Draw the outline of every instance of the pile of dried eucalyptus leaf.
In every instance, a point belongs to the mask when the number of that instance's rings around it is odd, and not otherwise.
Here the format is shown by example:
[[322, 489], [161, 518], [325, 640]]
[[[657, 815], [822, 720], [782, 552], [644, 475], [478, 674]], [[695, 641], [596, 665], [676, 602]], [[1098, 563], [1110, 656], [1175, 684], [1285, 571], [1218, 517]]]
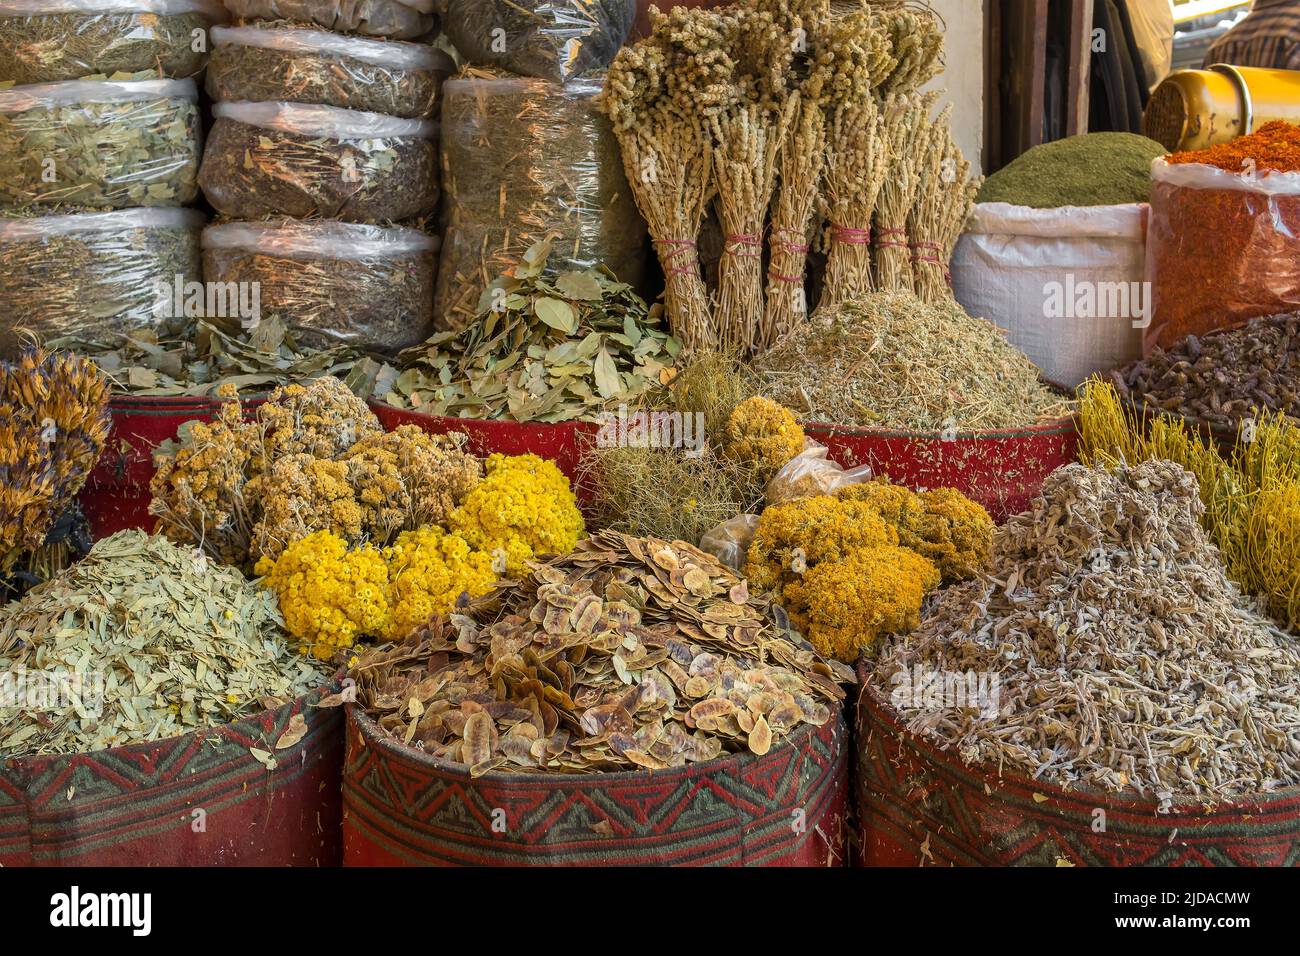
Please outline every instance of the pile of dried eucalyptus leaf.
[[131, 332], [112, 349], [70, 335], [47, 342], [50, 347], [74, 351], [87, 355], [110, 377], [115, 392], [147, 396], [213, 396], [221, 385], [229, 383], [242, 392], [268, 390], [281, 385], [304, 382], [325, 375], [348, 376], [363, 353], [344, 347], [317, 351], [298, 347], [279, 318], [272, 315], [246, 334], [235, 335], [201, 319], [196, 323], [193, 337], [178, 339], [160, 339], [154, 330], [142, 329]]
[[398, 357], [399, 375], [379, 378], [386, 390], [374, 395], [390, 404], [440, 415], [550, 422], [596, 419], [602, 410], [622, 404], [636, 405], [651, 388], [669, 381], [680, 346], [663, 325], [658, 310], [650, 310], [632, 288], [600, 268], [549, 275], [543, 271], [552, 246], [548, 240], [532, 245], [511, 275], [499, 277], [483, 292], [476, 320], [460, 332], [440, 332], [425, 343], [405, 351]]
[[736, 753], [764, 754], [803, 725], [821, 726], [836, 719], [852, 669], [821, 658], [784, 627], [778, 608], [753, 594], [732, 570], [690, 544], [603, 531], [591, 537], [570, 554], [539, 566], [522, 582], [471, 603], [462, 614], [438, 617], [394, 647], [372, 650], [352, 670], [361, 704], [386, 732], [429, 753], [467, 765], [474, 777], [500, 768], [537, 773], [581, 773], [674, 767]]
[[[300, 695], [322, 684], [324, 677], [312, 660], [289, 647], [273, 593], [246, 579], [238, 570], [217, 564], [195, 549], [178, 548], [164, 537], [126, 530], [98, 542], [86, 558], [0, 610], [0, 671], [8, 685], [0, 699], [0, 753], [6, 756], [93, 751], [130, 743], [160, 739], [231, 722]], [[62, 693], [49, 695], [50, 681], [65, 680]]]

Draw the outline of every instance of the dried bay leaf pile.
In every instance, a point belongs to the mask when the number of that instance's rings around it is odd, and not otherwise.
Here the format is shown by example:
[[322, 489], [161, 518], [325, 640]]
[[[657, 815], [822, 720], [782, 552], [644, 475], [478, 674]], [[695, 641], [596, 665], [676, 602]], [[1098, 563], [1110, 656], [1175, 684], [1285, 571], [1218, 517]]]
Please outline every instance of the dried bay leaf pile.
[[7, 756], [84, 752], [169, 737], [238, 720], [263, 709], [265, 699], [289, 700], [321, 684], [325, 678], [309, 659], [294, 652], [288, 644], [273, 593], [245, 579], [238, 570], [215, 563], [193, 549], [176, 547], [164, 537], [128, 530], [98, 541], [87, 557], [0, 610], [0, 674], [25, 674], [29, 688], [36, 673], [102, 675], [102, 706], [97, 706], [93, 694], [54, 702], [52, 707], [11, 706], [12, 701], [0, 699], [0, 754]]
[[543, 274], [551, 243], [533, 244], [513, 274], [499, 277], [483, 292], [476, 320], [462, 331], [435, 334], [426, 343], [400, 353], [398, 378], [379, 376], [389, 390], [374, 395], [394, 406], [415, 408], [436, 415], [552, 422], [595, 419], [605, 408], [637, 404], [649, 389], [669, 381], [680, 347], [660, 319], [630, 287], [602, 269], [567, 272], [557, 276]]
[[569, 554], [537, 566], [526, 579], [468, 605], [464, 613], [437, 617], [395, 646], [371, 651], [352, 670], [365, 711], [394, 737], [434, 755], [469, 766], [473, 776], [499, 769], [539, 773], [574, 773], [667, 768], [741, 752], [765, 753], [804, 723], [819, 726], [835, 718], [853, 674], [847, 666], [823, 659], [778, 624], [779, 610], [749, 592], [745, 582], [717, 560], [689, 544], [602, 531]]
[[1221, 556], [1199, 524], [1204, 510], [1195, 476], [1170, 461], [1155, 460], [1110, 471], [1073, 464], [1050, 475], [1032, 508], [995, 532], [990, 573], [944, 590], [912, 635], [890, 639], [872, 673], [871, 684], [886, 698], [915, 672], [997, 677], [997, 699], [974, 706], [906, 706], [900, 711], [908, 729], [974, 763], [1019, 772], [1057, 784], [1138, 793], [1167, 807], [1175, 800], [1218, 800], [1300, 785], [1300, 646], [1227, 579]]

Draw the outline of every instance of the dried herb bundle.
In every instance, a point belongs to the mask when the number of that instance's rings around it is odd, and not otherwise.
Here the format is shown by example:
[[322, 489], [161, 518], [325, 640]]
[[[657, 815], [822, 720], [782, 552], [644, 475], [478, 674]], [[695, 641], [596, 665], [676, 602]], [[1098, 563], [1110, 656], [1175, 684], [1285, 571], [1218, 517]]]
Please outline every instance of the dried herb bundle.
[[436, 267], [437, 238], [412, 229], [322, 221], [317, 222], [231, 223], [207, 228], [203, 234], [203, 269], [208, 282], [258, 284], [262, 317], [278, 317], [299, 346], [327, 348], [342, 345], [390, 354], [423, 341], [432, 329], [432, 305]]
[[212, 30], [213, 47], [206, 80], [208, 94], [218, 101], [288, 102], [323, 105], [406, 118], [426, 118], [435, 116], [442, 82], [454, 67], [448, 56], [428, 45], [357, 38], [283, 24], [257, 24]]
[[1300, 656], [1293, 640], [1256, 612], [1226, 575], [1218, 553], [1198, 523], [1203, 509], [1195, 477], [1174, 463], [1156, 460], [1110, 471], [1071, 464], [1050, 476], [1032, 508], [995, 532], [992, 570], [984, 577], [946, 589], [915, 632], [888, 645], [872, 672], [872, 683], [888, 699], [897, 685], [895, 678], [919, 668], [932, 673], [978, 673], [996, 676], [997, 697], [983, 714], [978, 706], [903, 709], [908, 729], [956, 751], [968, 762], [1017, 771], [1058, 784], [1118, 791], [1133, 789], [1169, 808], [1176, 800], [1233, 798], [1299, 784]]
[[619, 280], [638, 288], [642, 279], [645, 251], [645, 228], [632, 197], [609, 120], [598, 111], [603, 77], [573, 79], [563, 86], [537, 79], [476, 76], [449, 81], [444, 87], [441, 132], [443, 182], [447, 200], [443, 208], [444, 239], [435, 312], [441, 328], [462, 328], [478, 314], [481, 294], [493, 279], [515, 267], [532, 244], [553, 236], [551, 269], [561, 271], [607, 266]]
[[364, 709], [391, 735], [434, 755], [466, 765], [474, 777], [499, 769], [540, 773], [577, 773], [673, 767], [746, 751], [761, 755], [802, 724], [820, 726], [833, 719], [853, 677], [849, 668], [824, 660], [774, 622], [773, 609], [729, 569], [688, 543], [631, 537], [604, 530], [581, 544], [573, 553], [537, 567], [523, 582], [472, 603], [463, 614], [436, 618], [395, 647], [369, 653], [352, 669]]
[[1070, 406], [1040, 383], [1036, 367], [989, 322], [968, 316], [952, 299], [930, 305], [907, 293], [874, 293], [854, 303], [819, 311], [754, 363], [758, 391], [794, 410], [803, 420], [836, 424], [878, 426], [928, 432], [1023, 427], [1066, 414]]
[[713, 179], [712, 143], [706, 129], [710, 118], [725, 110], [736, 94], [733, 63], [728, 53], [735, 20], [717, 12], [674, 7], [667, 15], [651, 8], [652, 36], [620, 51], [610, 68], [602, 102], [619, 140], [625, 170], [638, 207], [647, 223], [665, 274], [665, 304], [672, 333], [689, 350], [716, 347], [718, 339], [696, 247], [708, 205], [717, 189]]
[[152, 72], [167, 77], [187, 78], [202, 71], [206, 58], [206, 43], [197, 43], [195, 38], [204, 38], [209, 27], [228, 16], [218, 0], [136, 0], [129, 9], [113, 9], [107, 4], [53, 3], [48, 0], [10, 0], [0, 7], [0, 80], [23, 85], [78, 79], [98, 74]]
[[876, 288], [883, 292], [915, 292], [908, 229], [908, 216], [917, 198], [920, 179], [918, 167], [923, 144], [928, 136], [929, 116], [940, 94], [932, 92], [925, 94], [893, 94], [883, 102], [882, 117], [884, 147], [889, 158], [888, 173], [881, 188], [875, 216], [876, 272]]
[[356, 222], [379, 222], [423, 216], [436, 209], [438, 197], [437, 153], [432, 122], [397, 118], [316, 105], [284, 103], [217, 103], [198, 181], [209, 201], [222, 215], [239, 219], [263, 219], [275, 216], [333, 218]]
[[908, 232], [913, 264], [913, 286], [918, 297], [927, 302], [938, 303], [951, 297], [948, 269], [953, 250], [969, 216], [981, 181], [970, 176], [971, 167], [953, 141], [950, 123], [952, 108], [949, 104], [932, 124], [918, 135], [916, 145], [918, 152], [916, 164], [917, 184], [915, 201], [908, 215]]
[[115, 345], [132, 329], [152, 328], [167, 336], [185, 332], [187, 321], [159, 314], [157, 307], [159, 286], [171, 287], [179, 275], [184, 282], [200, 281], [199, 233], [205, 219], [200, 212], [178, 209], [134, 209], [106, 213], [0, 220], [0, 298], [6, 310], [0, 321], [0, 348], [22, 329], [41, 339], [72, 335], [91, 343]]
[[308, 658], [294, 653], [288, 645], [273, 593], [194, 551], [138, 531], [124, 531], [98, 542], [87, 557], [0, 610], [0, 661], [8, 678], [67, 675], [72, 698], [47, 709], [0, 705], [0, 751], [7, 756], [94, 751], [131, 743], [161, 739], [238, 720], [264, 709], [268, 697], [287, 701], [323, 684], [323, 675]]
[[435, 11], [444, 4], [430, 0], [223, 0], [226, 6], [234, 17], [242, 21], [267, 21], [286, 20], [313, 24], [336, 32], [394, 39], [414, 39], [426, 37], [436, 29], [438, 21]]
[[735, 21], [733, 43], [735, 93], [723, 110], [709, 117], [718, 212], [724, 235], [714, 320], [720, 349], [739, 355], [749, 354], [757, 343], [765, 303], [762, 261], [762, 236], [775, 185], [778, 157], [798, 107], [797, 92], [790, 87], [788, 76], [804, 29], [802, 19], [786, 0], [759, 0]]
[[539, 421], [593, 420], [606, 408], [640, 404], [645, 393], [670, 377], [673, 361], [680, 348], [631, 288], [600, 269], [566, 272], [554, 277], [542, 274], [551, 249], [545, 241], [530, 248], [512, 275], [498, 278], [483, 294], [477, 319], [462, 331], [441, 333], [398, 357], [402, 371], [380, 397], [395, 405], [412, 407], [437, 415]]
[[32, 565], [32, 554], [47, 546], [51, 530], [73, 503], [104, 448], [111, 424], [108, 409], [108, 382], [92, 364], [78, 356], [54, 355], [38, 350], [27, 350], [13, 362], [0, 362], [0, 583], [19, 564]]
[[101, 209], [186, 204], [197, 196], [196, 178], [200, 159], [200, 126], [196, 89], [192, 80], [92, 80], [40, 85], [0, 91], [0, 206], [19, 209], [35, 206]]
[[459, 0], [448, 0], [445, 32], [460, 54], [470, 63], [497, 67], [520, 75], [564, 83], [589, 72], [607, 67], [630, 34], [638, 8], [634, 0]]

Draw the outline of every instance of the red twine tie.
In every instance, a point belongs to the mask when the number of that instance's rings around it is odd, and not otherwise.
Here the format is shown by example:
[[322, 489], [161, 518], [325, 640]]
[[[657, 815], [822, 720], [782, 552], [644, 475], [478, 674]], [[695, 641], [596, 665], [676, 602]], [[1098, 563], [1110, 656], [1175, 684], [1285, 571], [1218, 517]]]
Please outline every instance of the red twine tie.
[[[889, 228], [880, 230], [879, 235], [883, 238], [877, 242], [877, 248], [908, 248], [908, 244], [906, 241], [906, 230], [901, 228]], [[889, 239], [883, 239], [887, 236], [900, 236], [904, 237], [904, 241], [900, 242]]]
[[[744, 234], [726, 236], [724, 240], [724, 254], [749, 258], [761, 258], [761, 241], [759, 236]], [[731, 248], [734, 244], [748, 250], [758, 250], [756, 251], [742, 251]]]
[[693, 256], [688, 265], [683, 266], [672, 265], [672, 260], [682, 255], [689, 255], [696, 245], [695, 240], [687, 239], [663, 239], [654, 241], [655, 246], [670, 246], [670, 251], [660, 253], [661, 261], [665, 268], [666, 276], [697, 274], [697, 264]]
[[860, 229], [836, 226], [832, 225], [830, 231], [832, 241], [852, 245], [870, 245], [872, 233], [870, 228]]

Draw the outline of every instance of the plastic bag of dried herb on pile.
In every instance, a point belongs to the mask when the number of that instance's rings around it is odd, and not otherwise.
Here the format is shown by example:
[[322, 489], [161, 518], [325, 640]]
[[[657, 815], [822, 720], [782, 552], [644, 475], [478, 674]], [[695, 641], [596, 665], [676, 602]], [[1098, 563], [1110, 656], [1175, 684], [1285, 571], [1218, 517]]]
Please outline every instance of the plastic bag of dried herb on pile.
[[209, 282], [260, 283], [260, 317], [277, 317], [300, 345], [325, 348], [342, 344], [388, 353], [420, 343], [429, 335], [432, 325], [432, 295], [437, 265], [438, 238], [407, 228], [320, 221], [313, 222], [229, 223], [208, 227], [202, 237], [204, 275]]
[[207, 75], [207, 92], [218, 101], [283, 101], [324, 105], [407, 118], [425, 118], [434, 116], [443, 79], [455, 70], [453, 61], [443, 52], [427, 45], [344, 36], [335, 33], [275, 24], [252, 24], [244, 27], [216, 28], [212, 32], [213, 49]]
[[444, 31], [459, 53], [472, 63], [499, 67], [524, 76], [562, 81], [608, 66], [629, 35], [636, 16], [637, 4], [634, 0], [449, 0]]
[[209, 202], [225, 217], [255, 220], [278, 216], [335, 218], [356, 222], [399, 220], [431, 213], [438, 205], [436, 126], [432, 121], [399, 118], [326, 106], [277, 102], [257, 103], [215, 103], [214, 118], [198, 179]]
[[165, 77], [190, 77], [202, 71], [207, 57], [208, 44], [196, 42], [211, 25], [226, 21], [229, 15], [219, 0], [0, 0], [0, 82], [32, 84], [78, 79], [94, 75], [150, 71]]
[[337, 32], [398, 39], [415, 39], [432, 33], [438, 25], [437, 11], [446, 4], [428, 0], [225, 0], [225, 5], [234, 16], [243, 20], [290, 20], [318, 25]]
[[75, 81], [27, 86], [0, 91], [0, 205], [14, 210], [35, 206], [76, 208], [86, 210], [186, 204], [196, 198], [201, 147], [197, 89], [192, 79], [178, 80]]
[[160, 289], [171, 289], [179, 276], [183, 282], [201, 281], [199, 235], [206, 218], [198, 211], [179, 209], [134, 209], [113, 212], [0, 220], [0, 346], [24, 330], [42, 339], [70, 335], [115, 347], [129, 330], [154, 328], [161, 334], [183, 334], [185, 320], [173, 318], [160, 306]]
[[480, 310], [482, 292], [495, 277], [515, 267], [532, 244], [554, 235], [549, 269], [560, 272], [603, 264], [621, 281], [638, 288], [643, 276], [646, 230], [627, 184], [617, 141], [597, 102], [604, 77], [576, 79], [563, 87], [544, 80], [516, 78], [456, 79], [444, 84], [442, 110], [442, 167], [446, 201], [443, 212], [444, 243], [435, 313], [441, 328], [463, 328]]

